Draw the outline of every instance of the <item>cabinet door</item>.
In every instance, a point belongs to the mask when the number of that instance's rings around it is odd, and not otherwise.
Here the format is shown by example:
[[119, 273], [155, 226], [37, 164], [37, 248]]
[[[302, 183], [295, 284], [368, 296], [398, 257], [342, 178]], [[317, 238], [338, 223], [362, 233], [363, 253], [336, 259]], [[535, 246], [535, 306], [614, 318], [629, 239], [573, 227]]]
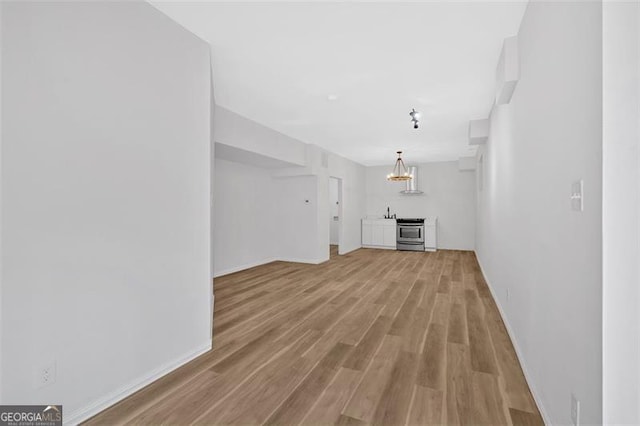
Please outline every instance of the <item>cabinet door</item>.
[[384, 227], [380, 225], [374, 225], [372, 228], [372, 245], [379, 246], [383, 246], [384, 244], [384, 236], [383, 229]]
[[365, 245], [372, 245], [372, 225], [367, 224], [363, 224], [362, 227], [362, 244]]
[[383, 237], [383, 245], [389, 247], [395, 247], [396, 245], [396, 227], [394, 226], [384, 226]]
[[430, 248], [436, 248], [436, 226], [425, 226], [425, 247]]

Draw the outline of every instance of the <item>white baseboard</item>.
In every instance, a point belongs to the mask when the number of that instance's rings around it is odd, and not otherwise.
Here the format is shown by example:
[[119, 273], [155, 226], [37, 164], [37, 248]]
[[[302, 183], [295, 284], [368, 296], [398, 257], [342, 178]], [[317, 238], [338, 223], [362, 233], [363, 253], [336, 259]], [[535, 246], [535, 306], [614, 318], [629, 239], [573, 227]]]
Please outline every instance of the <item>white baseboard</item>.
[[154, 370], [150, 373], [134, 380], [128, 384], [113, 392], [71, 413], [63, 419], [65, 425], [76, 425], [86, 420], [118, 402], [183, 365], [201, 355], [212, 349], [212, 342], [210, 339], [207, 343], [192, 351]]
[[438, 244], [437, 247], [438, 250], [446, 250], [465, 251], [475, 251], [474, 247], [470, 247], [452, 246], [447, 246]]
[[397, 250], [397, 249], [394, 245], [394, 247], [389, 246], [385, 246], [367, 245], [363, 245], [362, 248], [378, 249], [387, 250]]
[[532, 395], [539, 410], [543, 420], [546, 425], [552, 425], [550, 420], [542, 403], [540, 396], [532, 382], [530, 374], [523, 357], [522, 352], [519, 347], [512, 328], [498, 298], [496, 293], [483, 267], [477, 252], [474, 250], [481, 271], [504, 323], [508, 334], [516, 353], [516, 355], [521, 366], [528, 386], [531, 391]]
[[275, 258], [269, 258], [258, 261], [245, 264], [236, 267], [230, 268], [220, 271], [214, 271], [214, 278], [217, 278], [226, 275], [241, 271], [269, 263], [276, 261], [281, 259]]
[[342, 249], [342, 247], [339, 247], [339, 255], [344, 255], [362, 248], [362, 246], [353, 246], [355, 247], [345, 248], [347, 249]]
[[[218, 278], [226, 275], [256, 267], [273, 262], [277, 261], [297, 263], [314, 264], [319, 264], [327, 261], [330, 259], [309, 259], [293, 258], [276, 257], [272, 258], [264, 259], [263, 260], [246, 264], [240, 266], [227, 269], [223, 270], [219, 272], [214, 272], [214, 278]], [[360, 248], [360, 247], [352, 249], [354, 250]]]
[[287, 262], [297, 263], [314, 264], [319, 264], [327, 261], [330, 259], [310, 259], [290, 258], [280, 258], [276, 260]]

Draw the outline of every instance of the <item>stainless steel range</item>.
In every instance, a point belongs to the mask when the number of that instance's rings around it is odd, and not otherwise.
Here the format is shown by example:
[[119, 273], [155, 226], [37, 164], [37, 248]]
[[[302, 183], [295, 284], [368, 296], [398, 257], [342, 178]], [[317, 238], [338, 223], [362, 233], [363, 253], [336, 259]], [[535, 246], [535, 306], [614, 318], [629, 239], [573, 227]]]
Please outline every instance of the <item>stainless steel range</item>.
[[397, 236], [396, 240], [397, 244], [397, 250], [420, 251], [425, 251], [425, 218], [397, 218]]

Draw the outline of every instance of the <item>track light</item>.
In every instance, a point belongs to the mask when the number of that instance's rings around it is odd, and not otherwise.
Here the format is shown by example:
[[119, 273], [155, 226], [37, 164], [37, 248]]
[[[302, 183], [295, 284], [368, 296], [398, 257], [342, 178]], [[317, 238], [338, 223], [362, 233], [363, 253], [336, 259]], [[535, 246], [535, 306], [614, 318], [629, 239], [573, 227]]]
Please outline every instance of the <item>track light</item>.
[[413, 128], [418, 130], [419, 126], [420, 113], [414, 109], [412, 109], [412, 111], [408, 114], [411, 116], [411, 120], [413, 123]]

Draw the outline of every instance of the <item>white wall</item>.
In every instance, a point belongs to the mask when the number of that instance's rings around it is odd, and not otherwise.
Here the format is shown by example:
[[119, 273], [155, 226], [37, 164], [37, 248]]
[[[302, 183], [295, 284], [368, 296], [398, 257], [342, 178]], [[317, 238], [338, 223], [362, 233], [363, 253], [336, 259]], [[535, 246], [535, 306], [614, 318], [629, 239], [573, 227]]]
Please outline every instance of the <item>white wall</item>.
[[382, 216], [387, 213], [387, 206], [399, 217], [425, 217], [438, 216], [438, 248], [445, 249], [473, 250], [475, 243], [475, 173], [468, 171], [460, 171], [457, 162], [435, 162], [418, 165], [418, 188], [425, 193], [421, 195], [404, 195], [399, 193], [406, 188], [406, 182], [391, 182], [386, 180], [386, 175], [391, 171], [391, 166], [367, 167], [366, 172], [366, 214]]
[[[254, 165], [261, 164], [271, 168], [271, 174], [274, 179], [274, 199], [278, 204], [274, 219], [278, 224], [277, 237], [279, 241], [275, 253], [276, 259], [315, 263], [329, 260], [329, 241], [330, 225], [326, 218], [330, 216], [329, 199], [329, 177], [341, 178], [343, 183], [342, 202], [342, 223], [339, 254], [344, 254], [361, 247], [361, 230], [360, 221], [365, 213], [365, 170], [364, 166], [324, 150], [316, 146], [288, 137], [239, 115], [220, 107], [216, 107], [216, 142], [224, 145], [226, 151], [233, 150], [233, 158], [244, 159]], [[215, 202], [225, 204], [226, 197], [215, 195]], [[228, 208], [234, 209], [233, 202], [228, 202]]]
[[215, 159], [215, 196], [217, 201], [214, 205], [214, 257], [215, 277], [272, 261], [277, 258], [277, 248], [279, 237], [277, 233], [278, 223], [274, 181], [271, 177], [271, 170], [220, 159]]
[[[2, 206], [3, 202], [2, 195], [2, 186], [0, 181], [0, 308], [2, 305], [3, 282], [2, 263], [3, 259], [2, 252]], [[4, 36], [3, 35], [3, 3], [0, 1], [0, 101], [2, 97], [2, 48]], [[3, 328], [1, 323], [2, 319], [2, 316], [0, 312], [0, 383], [3, 383], [4, 378], [3, 373]], [[0, 180], [2, 175], [2, 136], [3, 132], [2, 125], [2, 102], [0, 102]], [[3, 388], [0, 384], [0, 402], [4, 401], [3, 396]]]
[[[364, 214], [364, 167], [328, 152], [328, 163], [326, 168], [300, 167], [297, 171], [291, 168], [287, 170], [279, 168], [264, 168], [216, 158], [216, 168], [214, 214], [215, 275], [218, 276], [276, 260], [310, 263], [320, 263], [329, 260], [329, 216], [331, 212], [329, 189], [331, 179], [328, 174], [340, 176], [343, 181], [342, 223], [340, 253], [343, 254], [361, 247], [360, 220]], [[317, 147], [309, 146], [309, 151], [320, 152]], [[315, 163], [316, 155], [310, 155], [311, 163]], [[311, 169], [316, 170], [316, 174], [310, 174]]]
[[[340, 222], [339, 187], [340, 181], [336, 178], [330, 178], [329, 183], [329, 210], [330, 212], [329, 216], [330, 226], [330, 244], [335, 245], [339, 245], [339, 227]], [[333, 219], [338, 216], [338, 221]]]
[[[276, 212], [278, 219], [278, 258], [287, 261], [317, 263], [326, 260], [324, 253], [318, 251], [318, 247], [320, 238], [317, 226], [319, 222], [318, 210], [318, 176], [295, 176], [275, 179], [275, 196], [277, 201]], [[326, 222], [326, 216], [322, 216], [323, 222]], [[327, 242], [327, 252], [329, 247]]]
[[[528, 378], [548, 421], [554, 424], [570, 424], [571, 393], [581, 401], [581, 424], [598, 424], [602, 422], [602, 237], [602, 185], [602, 10], [599, 2], [529, 2], [519, 33], [521, 77], [510, 104], [495, 109], [491, 117], [491, 137], [481, 153], [484, 157], [483, 189], [478, 195], [477, 253], [485, 274], [513, 336]], [[569, 198], [572, 182], [582, 178], [584, 182], [585, 202], [583, 212], [572, 211]]]
[[[210, 63], [209, 46], [144, 2], [16, 2], [3, 3], [2, 144], [2, 284], [2, 382], [3, 404], [64, 404], [66, 422], [75, 422], [210, 347]], [[39, 390], [34, 387], [34, 370], [54, 360], [57, 366], [57, 382]]]
[[640, 322], [640, 203], [640, 82], [640, 3], [604, 2], [603, 7], [603, 418], [605, 424], [640, 424]]
[[364, 215], [365, 209], [365, 167], [359, 164], [342, 157], [326, 151], [314, 145], [307, 145], [307, 166], [298, 170], [290, 169], [278, 174], [280, 180], [283, 176], [296, 177], [314, 177], [314, 181], [308, 181], [306, 186], [300, 184], [294, 185], [290, 183], [286, 190], [276, 189], [276, 191], [289, 191], [287, 202], [297, 204], [291, 200], [309, 199], [314, 209], [301, 209], [295, 210], [304, 215], [296, 220], [315, 228], [313, 235], [303, 239], [298, 236], [295, 244], [286, 244], [281, 250], [282, 259], [299, 258], [299, 253], [306, 253], [304, 259], [309, 262], [317, 263], [329, 260], [330, 230], [330, 225], [326, 218], [330, 215], [330, 197], [329, 184], [331, 176], [342, 180], [342, 223], [340, 239], [339, 254], [345, 254], [361, 247], [361, 219]]
[[328, 155], [328, 175], [333, 177], [340, 178], [342, 182], [342, 190], [341, 221], [339, 254], [345, 254], [356, 249], [361, 248], [361, 220], [366, 214], [366, 168], [359, 164], [337, 155], [330, 153]]
[[[209, 73], [210, 89], [210, 101], [209, 99], [210, 117], [209, 135], [210, 147], [209, 159], [210, 167], [209, 173], [210, 189], [210, 194], [209, 207], [211, 212], [210, 217], [210, 276], [213, 284], [214, 272], [214, 225], [215, 219], [214, 215], [215, 199], [215, 184], [214, 180], [215, 176], [215, 156], [216, 152], [215, 141], [215, 127], [216, 109], [213, 78], [213, 62], [212, 53], [210, 53], [210, 69]], [[211, 309], [210, 314], [211, 320], [211, 324], [210, 328], [213, 329], [214, 296], [212, 293]]]
[[224, 144], [294, 164], [304, 167], [306, 160], [306, 145], [300, 141], [285, 135], [227, 109], [216, 106], [216, 118], [215, 141]]

